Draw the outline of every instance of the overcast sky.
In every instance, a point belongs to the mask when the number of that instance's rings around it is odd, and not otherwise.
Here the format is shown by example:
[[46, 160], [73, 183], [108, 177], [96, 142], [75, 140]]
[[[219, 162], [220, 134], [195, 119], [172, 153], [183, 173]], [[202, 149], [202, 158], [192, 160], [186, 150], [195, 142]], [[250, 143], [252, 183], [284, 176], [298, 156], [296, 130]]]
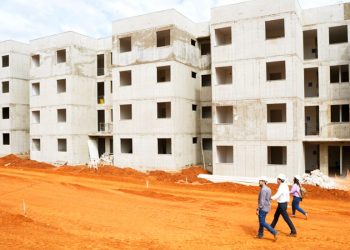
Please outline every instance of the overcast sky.
[[[111, 22], [118, 19], [147, 13], [165, 9], [174, 8], [196, 22], [208, 21], [210, 16], [210, 9], [211, 7], [247, 1], [245, 0], [0, 0], [0, 41], [12, 39], [27, 42], [32, 39], [66, 31], [76, 31], [97, 38], [111, 35]], [[350, 2], [350, 0], [299, 0], [300, 4], [302, 8], [308, 8], [345, 2]]]

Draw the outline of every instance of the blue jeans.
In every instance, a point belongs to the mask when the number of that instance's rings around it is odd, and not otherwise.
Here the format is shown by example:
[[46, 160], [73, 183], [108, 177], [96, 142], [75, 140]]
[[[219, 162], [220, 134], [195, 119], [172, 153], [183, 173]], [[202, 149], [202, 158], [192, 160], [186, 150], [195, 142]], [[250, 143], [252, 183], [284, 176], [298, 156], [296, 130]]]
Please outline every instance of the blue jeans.
[[296, 210], [303, 214], [304, 215], [305, 215], [305, 211], [301, 208], [300, 207], [299, 205], [302, 199], [299, 197], [295, 197], [294, 195], [292, 203], [292, 214], [295, 215]]
[[258, 234], [259, 236], [263, 236], [264, 230], [265, 227], [271, 234], [275, 235], [276, 233], [275, 229], [270, 226], [265, 220], [268, 212], [262, 211], [264, 210], [259, 209], [259, 216], [258, 214], [259, 222], [259, 227]]

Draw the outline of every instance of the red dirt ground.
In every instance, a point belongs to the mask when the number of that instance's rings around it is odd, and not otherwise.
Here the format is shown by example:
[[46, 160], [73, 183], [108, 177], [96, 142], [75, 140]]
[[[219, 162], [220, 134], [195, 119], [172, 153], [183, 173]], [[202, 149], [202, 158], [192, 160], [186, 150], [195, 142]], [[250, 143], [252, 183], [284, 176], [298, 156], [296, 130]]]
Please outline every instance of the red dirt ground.
[[[94, 170], [81, 166], [74, 167], [66, 166], [57, 168], [50, 165], [19, 158], [13, 155], [0, 158], [0, 249], [254, 249], [259, 248], [314, 249], [349, 249], [350, 215], [350, 192], [336, 190], [324, 190], [317, 187], [307, 186], [308, 193], [301, 206], [309, 212], [310, 220], [304, 220], [300, 213], [293, 221], [298, 231], [298, 238], [287, 238], [289, 231], [282, 218], [276, 227], [281, 233], [276, 243], [266, 231], [265, 238], [260, 240], [255, 238], [258, 222], [255, 212], [258, 188], [226, 183], [214, 184], [196, 177], [199, 173], [206, 173], [198, 167], [187, 168], [180, 173], [171, 174], [160, 171], [142, 173], [128, 168], [104, 167]], [[274, 202], [273, 211], [269, 213], [267, 221], [271, 221], [276, 206]], [[272, 184], [272, 189], [276, 191], [276, 186]], [[150, 183], [146, 189], [146, 181]]]

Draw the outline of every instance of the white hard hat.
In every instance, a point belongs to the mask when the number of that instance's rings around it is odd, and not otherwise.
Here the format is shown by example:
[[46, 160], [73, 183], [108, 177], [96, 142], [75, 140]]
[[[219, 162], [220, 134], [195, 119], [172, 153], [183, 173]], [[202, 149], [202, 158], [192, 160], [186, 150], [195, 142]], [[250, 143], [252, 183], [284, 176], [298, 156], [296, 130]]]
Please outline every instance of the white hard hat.
[[286, 179], [286, 176], [284, 174], [280, 174], [276, 177], [279, 179], [283, 181], [287, 180]]
[[299, 181], [301, 181], [301, 176], [297, 175], [296, 175], [293, 177]]
[[268, 182], [268, 180], [267, 176], [261, 176], [260, 178], [259, 176], [259, 181], [263, 181]]

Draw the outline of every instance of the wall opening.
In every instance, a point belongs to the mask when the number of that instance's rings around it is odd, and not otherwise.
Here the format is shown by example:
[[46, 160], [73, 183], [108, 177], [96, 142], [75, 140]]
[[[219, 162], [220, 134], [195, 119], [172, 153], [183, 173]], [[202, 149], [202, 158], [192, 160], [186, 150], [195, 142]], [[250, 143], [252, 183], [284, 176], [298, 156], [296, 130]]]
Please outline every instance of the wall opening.
[[348, 34], [347, 25], [340, 25], [342, 26], [329, 27], [329, 44], [333, 44], [346, 43], [348, 42]]
[[196, 79], [197, 75], [197, 73], [192, 71], [191, 73], [191, 77], [195, 79]]
[[41, 144], [40, 139], [32, 139], [32, 151], [41, 151]]
[[157, 118], [171, 118], [171, 102], [160, 102], [158, 103], [157, 104]]
[[120, 105], [120, 120], [131, 120], [132, 118], [132, 105], [130, 104], [126, 104], [124, 105]]
[[331, 105], [331, 122], [349, 122], [349, 105], [347, 104], [343, 105]]
[[105, 104], [105, 87], [104, 82], [98, 82], [97, 85], [97, 104]]
[[104, 75], [104, 67], [105, 69], [104, 60], [104, 54], [98, 54], [97, 57], [97, 76], [101, 76]]
[[267, 117], [268, 123], [282, 122], [286, 122], [286, 105], [285, 103], [283, 104], [267, 104]]
[[3, 56], [2, 57], [2, 67], [9, 67], [9, 55], [5, 55]]
[[60, 93], [65, 93], [66, 91], [66, 79], [61, 79], [57, 80], [57, 91], [58, 95]]
[[8, 93], [9, 93], [9, 81], [3, 81], [2, 84], [2, 92], [3, 94]]
[[32, 83], [32, 89], [31, 93], [32, 91], [32, 96], [36, 96], [40, 95], [40, 83], [36, 82], [38, 83]]
[[171, 138], [158, 138], [158, 154], [172, 154]]
[[210, 55], [211, 53], [211, 48], [210, 37], [204, 37], [199, 39], [198, 38], [198, 43], [201, 51], [201, 55], [203, 56], [206, 55]]
[[57, 109], [57, 122], [60, 123], [65, 123], [66, 121], [66, 109]]
[[2, 135], [3, 143], [1, 144], [6, 145], [10, 145], [10, 134], [8, 133], [3, 133]]
[[192, 111], [196, 111], [197, 109], [197, 105], [196, 104], [192, 104]]
[[305, 164], [305, 172], [308, 173], [316, 169], [319, 169], [320, 163], [320, 148], [319, 144], [308, 143], [304, 143]]
[[40, 111], [32, 111], [32, 120], [34, 124], [39, 124], [40, 122]]
[[106, 128], [105, 119], [105, 110], [98, 110], [97, 113], [98, 132], [107, 132], [108, 130], [107, 126]]
[[344, 83], [344, 82], [348, 83], [349, 81], [349, 65], [338, 65], [334, 66], [330, 66], [330, 83]]
[[36, 67], [39, 67], [40, 65], [40, 55], [38, 54], [34, 55], [33, 54], [31, 58], [32, 60], [32, 65]]
[[233, 146], [217, 146], [217, 159], [218, 163], [233, 163]]
[[220, 85], [228, 84], [232, 84], [232, 67], [230, 66], [226, 66], [228, 67], [217, 67], [216, 70], [216, 74], [217, 84]]
[[192, 143], [195, 144], [197, 144], [198, 138], [197, 137], [193, 137], [192, 139]]
[[3, 107], [2, 110], [2, 119], [9, 119], [10, 117], [10, 108], [8, 107]]
[[196, 46], [196, 40], [192, 39], [191, 40], [191, 44], [192, 46]]
[[159, 31], [156, 33], [157, 37], [157, 47], [162, 47], [171, 45], [170, 44], [170, 30], [162, 30], [164, 31]]
[[163, 82], [170, 82], [171, 80], [171, 67], [169, 66], [160, 66], [162, 67], [157, 67], [157, 81], [158, 83]]
[[318, 97], [319, 95], [319, 79], [318, 68], [305, 68], [304, 71], [304, 93], [305, 97]]
[[202, 109], [202, 119], [210, 119], [212, 116], [212, 107], [210, 106], [203, 106]]
[[120, 86], [128, 86], [132, 85], [132, 74], [131, 70], [126, 70], [128, 71], [122, 71], [118, 72], [120, 73]]
[[318, 135], [319, 133], [319, 106], [305, 106], [305, 135]]
[[61, 139], [63, 138], [57, 140], [58, 149], [58, 152], [67, 152], [67, 139]]
[[121, 153], [126, 154], [132, 154], [133, 152], [133, 143], [131, 138], [122, 138], [124, 139], [120, 139]]
[[201, 81], [202, 87], [207, 87], [211, 86], [212, 81], [211, 78], [211, 74], [206, 74], [201, 76]]
[[217, 106], [216, 109], [216, 124], [232, 124], [233, 122], [233, 106]]
[[61, 49], [63, 50], [57, 50], [56, 55], [57, 59], [57, 63], [65, 63], [66, 61], [66, 49]]
[[212, 138], [203, 138], [202, 141], [203, 146], [203, 150], [208, 151], [212, 151]]
[[232, 43], [232, 40], [231, 27], [227, 27], [223, 28], [215, 29], [215, 34], [216, 46], [220, 46], [227, 45]]
[[313, 59], [317, 59], [318, 57], [318, 45], [317, 30], [315, 29], [313, 30], [311, 30], [303, 31], [303, 39], [304, 55], [304, 59], [306, 60]]
[[128, 52], [132, 50], [132, 46], [131, 37], [123, 37], [125, 38], [121, 38], [119, 39], [120, 45], [120, 53]]
[[266, 39], [270, 39], [281, 38], [285, 36], [284, 19], [278, 19], [276, 20], [266, 21], [265, 24], [265, 33]]
[[286, 78], [286, 74], [285, 61], [279, 61], [275, 62], [267, 62], [266, 65], [266, 71], [267, 81], [281, 80], [285, 80]]
[[287, 147], [285, 146], [268, 146], [268, 164], [275, 165], [286, 165], [287, 163]]

